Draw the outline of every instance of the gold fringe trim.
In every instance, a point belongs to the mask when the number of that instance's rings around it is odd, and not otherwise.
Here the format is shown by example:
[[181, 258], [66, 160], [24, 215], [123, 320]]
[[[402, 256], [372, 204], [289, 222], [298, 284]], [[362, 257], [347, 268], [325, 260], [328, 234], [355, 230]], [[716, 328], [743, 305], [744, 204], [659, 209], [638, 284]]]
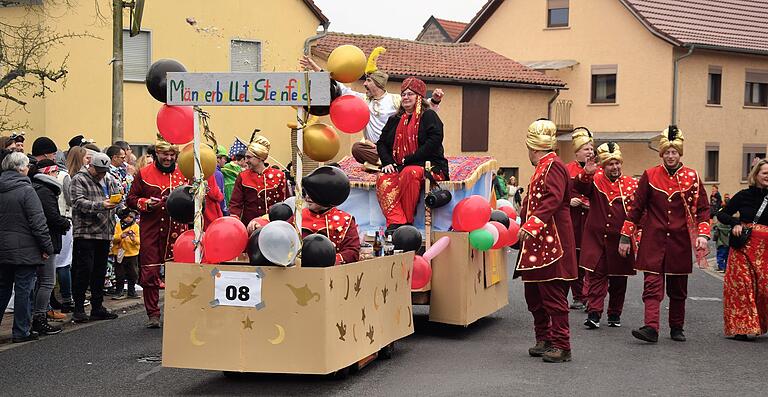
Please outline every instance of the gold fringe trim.
[[[494, 159], [490, 159], [476, 168], [468, 178], [460, 181], [443, 181], [439, 182], [439, 186], [444, 189], [455, 191], [455, 190], [468, 189], [472, 188], [478, 181], [482, 175], [488, 172], [495, 171], [497, 168], [497, 161]], [[350, 186], [353, 188], [367, 189], [368, 190], [375, 189], [375, 182], [368, 182], [350, 181]]]

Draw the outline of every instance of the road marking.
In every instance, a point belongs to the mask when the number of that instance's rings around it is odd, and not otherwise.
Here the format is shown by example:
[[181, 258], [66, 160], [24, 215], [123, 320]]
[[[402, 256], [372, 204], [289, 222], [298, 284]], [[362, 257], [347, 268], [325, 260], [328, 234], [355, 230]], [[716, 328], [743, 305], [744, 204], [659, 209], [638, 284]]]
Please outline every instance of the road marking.
[[713, 297], [688, 297], [688, 299], [695, 301], [722, 301], [722, 299], [721, 298]]
[[161, 364], [154, 367], [150, 370], [146, 372], [139, 374], [136, 378], [136, 380], [143, 380], [149, 376], [160, 371], [162, 369], [162, 365]]

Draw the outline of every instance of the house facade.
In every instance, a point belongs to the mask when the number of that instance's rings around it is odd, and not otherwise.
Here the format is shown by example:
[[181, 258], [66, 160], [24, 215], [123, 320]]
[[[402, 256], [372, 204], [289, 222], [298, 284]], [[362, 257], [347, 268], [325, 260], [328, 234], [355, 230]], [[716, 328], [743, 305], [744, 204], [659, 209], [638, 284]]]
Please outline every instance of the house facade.
[[684, 163], [698, 170], [706, 184], [720, 183], [721, 191], [732, 193], [746, 186], [746, 175], [754, 157], [765, 157], [768, 130], [768, 4], [742, 1], [740, 5], [714, 1], [694, 6], [686, 2], [671, 0], [489, 0], [457, 40], [481, 45], [566, 82], [569, 90], [561, 92], [555, 104], [554, 118], [562, 131], [560, 152], [565, 159], [572, 158], [569, 133], [575, 126], [587, 126], [599, 141], [612, 140], [619, 142], [625, 154], [625, 172], [636, 175], [659, 161], [655, 150], [658, 132], [675, 122], [686, 135]]

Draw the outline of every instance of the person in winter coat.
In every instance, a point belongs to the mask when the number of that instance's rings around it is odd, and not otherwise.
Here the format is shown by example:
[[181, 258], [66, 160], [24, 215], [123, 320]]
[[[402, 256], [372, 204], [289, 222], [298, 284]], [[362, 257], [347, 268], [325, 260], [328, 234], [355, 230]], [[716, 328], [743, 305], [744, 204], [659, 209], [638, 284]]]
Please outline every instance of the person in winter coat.
[[[62, 237], [71, 227], [70, 220], [61, 215], [59, 208], [58, 198], [61, 193], [62, 186], [57, 179], [59, 171], [57, 164], [52, 160], [43, 158], [31, 167], [28, 174], [32, 181], [32, 185], [36, 191], [42, 205], [54, 250], [54, 254], [60, 254], [62, 247]], [[48, 307], [55, 282], [55, 255], [51, 255], [45, 262], [43, 267], [39, 269], [34, 301], [32, 329], [42, 335], [52, 335], [61, 332], [61, 327], [55, 326], [48, 323], [47, 318]]]
[[55, 253], [41, 203], [27, 175], [30, 160], [22, 153], [15, 152], [6, 155], [1, 165], [3, 171], [0, 175], [0, 314], [5, 311], [13, 289], [15, 293], [14, 308], [14, 321], [11, 340], [15, 343], [38, 339], [37, 333], [30, 330], [32, 313], [31, 308], [32, 294], [36, 279], [37, 266], [41, 266], [45, 260]]

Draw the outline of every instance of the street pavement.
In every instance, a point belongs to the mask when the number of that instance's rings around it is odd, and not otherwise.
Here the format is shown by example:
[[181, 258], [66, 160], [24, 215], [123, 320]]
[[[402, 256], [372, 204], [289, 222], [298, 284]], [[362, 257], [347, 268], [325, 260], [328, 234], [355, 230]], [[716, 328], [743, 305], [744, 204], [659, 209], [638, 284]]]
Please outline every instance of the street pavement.
[[765, 396], [768, 391], [768, 336], [753, 342], [739, 342], [722, 337], [722, 283], [720, 274], [696, 270], [690, 279], [686, 323], [687, 343], [670, 341], [666, 321], [666, 304], [662, 305], [662, 327], [659, 344], [651, 345], [635, 340], [630, 334], [631, 329], [642, 325], [641, 276], [630, 278], [622, 328], [584, 329], [585, 313], [571, 311], [573, 361], [565, 364], [548, 364], [527, 355], [527, 349], [533, 344], [532, 319], [525, 306], [521, 282], [511, 281], [510, 306], [466, 328], [429, 323], [426, 319], [426, 307], [417, 307], [415, 314], [416, 333], [397, 343], [393, 359], [376, 362], [342, 381], [319, 376], [257, 374], [235, 379], [226, 378], [221, 372], [165, 368], [158, 361], [161, 350], [161, 331], [144, 329], [145, 316], [142, 310], [135, 310], [115, 320], [78, 328], [25, 345], [0, 345], [0, 394], [9, 396], [40, 395], [80, 396], [85, 395], [136, 396], [143, 395], [237, 395], [368, 396], [550, 395], [577, 396]]

